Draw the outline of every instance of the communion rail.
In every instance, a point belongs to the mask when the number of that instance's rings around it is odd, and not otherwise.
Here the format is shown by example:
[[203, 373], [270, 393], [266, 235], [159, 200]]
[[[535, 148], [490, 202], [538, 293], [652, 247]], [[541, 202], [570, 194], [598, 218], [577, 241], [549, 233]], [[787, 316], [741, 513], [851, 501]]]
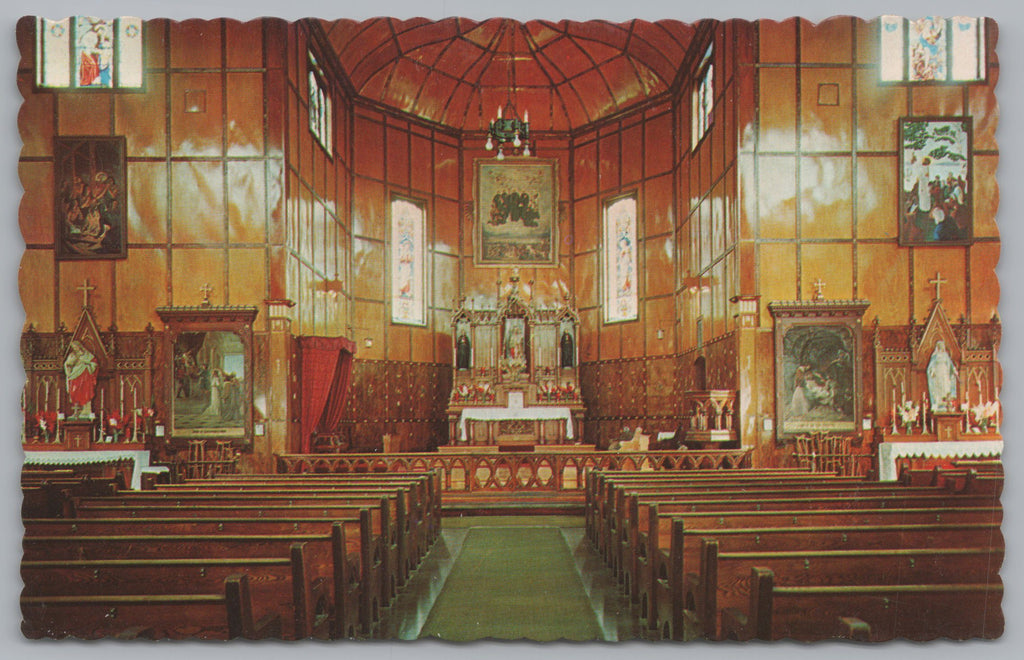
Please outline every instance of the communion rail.
[[286, 454], [277, 456], [277, 472], [289, 474], [336, 473], [400, 473], [438, 471], [441, 475], [443, 490], [449, 492], [510, 491], [582, 491], [585, 486], [585, 474], [592, 469], [627, 470], [652, 470], [735, 469], [750, 467], [750, 449], [732, 450], [694, 450], [627, 452], [589, 451], [567, 452], [423, 453], [381, 454]]

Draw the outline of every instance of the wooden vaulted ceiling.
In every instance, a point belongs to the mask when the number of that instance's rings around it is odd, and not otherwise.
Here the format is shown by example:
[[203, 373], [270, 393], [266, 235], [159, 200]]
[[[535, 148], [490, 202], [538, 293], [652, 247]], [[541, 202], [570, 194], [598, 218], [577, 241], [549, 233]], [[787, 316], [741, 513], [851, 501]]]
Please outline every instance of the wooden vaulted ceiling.
[[671, 89], [696, 28], [680, 21], [581, 22], [519, 21], [497, 18], [480, 22], [459, 18], [439, 20], [378, 18], [361, 22], [342, 20], [320, 22], [328, 40], [356, 92], [364, 98], [461, 131], [484, 131], [499, 106], [511, 100], [520, 114], [527, 110], [533, 131], [570, 131], [631, 107]]

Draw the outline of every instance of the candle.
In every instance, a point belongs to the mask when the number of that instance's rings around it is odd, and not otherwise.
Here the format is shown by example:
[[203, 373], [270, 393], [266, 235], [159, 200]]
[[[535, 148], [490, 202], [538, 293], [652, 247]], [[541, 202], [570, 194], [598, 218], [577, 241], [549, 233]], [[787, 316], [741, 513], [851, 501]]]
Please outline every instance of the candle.
[[123, 418], [124, 412], [124, 380], [120, 380], [120, 385], [119, 408], [120, 414]]
[[47, 379], [44, 383], [44, 411], [49, 410], [48, 406], [49, 404], [48, 397], [49, 399], [49, 382]]
[[529, 122], [529, 114], [528, 110], [525, 110], [524, 113], [524, 117], [523, 121], [528, 124]]
[[100, 413], [101, 424], [102, 422], [103, 414], [102, 412], [104, 408], [104, 391], [102, 388], [100, 391], [100, 408], [101, 414]]
[[502, 108], [500, 105], [497, 110], [497, 118], [500, 120], [502, 117]]

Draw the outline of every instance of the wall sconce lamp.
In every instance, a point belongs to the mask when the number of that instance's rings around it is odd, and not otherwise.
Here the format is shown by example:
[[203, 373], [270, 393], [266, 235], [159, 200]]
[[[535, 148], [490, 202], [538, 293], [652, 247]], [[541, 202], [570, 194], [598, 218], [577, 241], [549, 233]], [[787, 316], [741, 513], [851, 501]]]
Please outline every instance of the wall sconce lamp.
[[665, 333], [663, 329], [659, 328], [657, 331], [657, 339], [662, 340], [664, 339]]
[[372, 348], [374, 342], [372, 337], [366, 337], [364, 340], [364, 346], [367, 348]]

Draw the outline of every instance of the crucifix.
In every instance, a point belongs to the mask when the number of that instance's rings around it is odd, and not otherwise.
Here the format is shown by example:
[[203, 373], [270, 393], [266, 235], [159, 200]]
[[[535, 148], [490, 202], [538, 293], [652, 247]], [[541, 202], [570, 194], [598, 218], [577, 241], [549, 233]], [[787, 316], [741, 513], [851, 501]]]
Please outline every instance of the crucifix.
[[212, 292], [213, 288], [210, 284], [206, 283], [200, 287], [200, 291], [203, 293], [204, 297], [202, 304], [205, 305], [209, 305], [210, 301], [209, 297], [211, 292]]
[[81, 286], [75, 288], [78, 290], [83, 292], [83, 308], [89, 308], [89, 292], [96, 289], [97, 286], [91, 285], [87, 277], [85, 281]]
[[949, 281], [942, 278], [938, 270], [934, 279], [927, 281], [931, 284], [934, 284], [935, 288], [935, 300], [941, 300], [940, 289], [941, 284], [947, 283]]
[[823, 288], [826, 283], [819, 278], [813, 283], [815, 290], [814, 296], [814, 300], [819, 301], [824, 299], [823, 292]]

